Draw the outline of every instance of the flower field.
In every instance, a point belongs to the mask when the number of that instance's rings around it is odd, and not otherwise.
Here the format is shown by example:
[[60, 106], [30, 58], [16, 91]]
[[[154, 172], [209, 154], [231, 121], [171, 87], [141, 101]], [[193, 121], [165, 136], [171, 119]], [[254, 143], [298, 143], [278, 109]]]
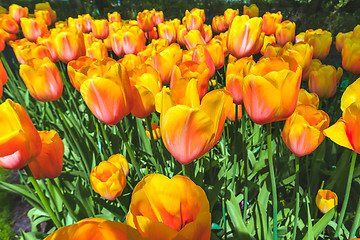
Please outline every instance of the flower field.
[[[0, 167], [19, 175], [21, 183], [10, 183], [0, 177], [0, 192], [19, 195], [33, 207], [27, 214], [31, 223], [31, 232], [20, 231], [19, 239], [71, 240], [90, 239], [207, 240], [233, 239], [237, 240], [258, 239], [355, 239], [360, 236], [360, 167], [357, 156], [360, 149], [360, 25], [352, 26], [353, 31], [333, 33], [321, 28], [298, 32], [295, 22], [285, 19], [280, 11], [270, 13], [254, 4], [238, 9], [229, 8], [213, 17], [205, 16], [204, 9], [194, 8], [173, 19], [168, 19], [165, 12], [153, 9], [138, 12], [135, 19], [125, 19], [117, 12], [109, 12], [106, 19], [96, 18], [87, 13], [59, 21], [50, 3], [36, 3], [33, 13], [25, 6], [14, 4], [0, 10]], [[337, 51], [338, 61], [328, 61], [331, 51]]]

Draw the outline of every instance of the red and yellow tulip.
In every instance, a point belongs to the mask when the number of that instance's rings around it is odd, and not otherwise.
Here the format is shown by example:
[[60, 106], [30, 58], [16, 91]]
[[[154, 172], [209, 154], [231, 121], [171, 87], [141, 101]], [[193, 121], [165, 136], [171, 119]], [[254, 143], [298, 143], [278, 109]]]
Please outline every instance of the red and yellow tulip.
[[319, 189], [316, 198], [316, 204], [321, 212], [325, 214], [326, 213], [333, 208], [338, 205], [338, 199], [337, 194], [329, 190], [327, 190]]

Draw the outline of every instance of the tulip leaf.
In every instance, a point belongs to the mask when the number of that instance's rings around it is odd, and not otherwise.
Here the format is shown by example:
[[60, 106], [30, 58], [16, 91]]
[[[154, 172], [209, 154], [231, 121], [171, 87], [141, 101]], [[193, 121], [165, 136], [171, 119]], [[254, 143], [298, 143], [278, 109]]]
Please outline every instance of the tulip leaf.
[[230, 200], [227, 200], [226, 203], [227, 208], [229, 216], [230, 216], [231, 224], [233, 225], [234, 233], [236, 239], [249, 240], [247, 239], [252, 240], [254, 239], [250, 234], [244, 222], [243, 223], [242, 215], [239, 203], [236, 199], [234, 193], [229, 189], [231, 195]]
[[335, 213], [335, 207], [334, 207], [325, 214], [324, 215], [313, 227], [313, 232], [315, 237], [317, 238], [320, 234], [326, 227], [333, 217]]
[[307, 207], [308, 223], [308, 229], [307, 233], [303, 239], [304, 240], [311, 240], [315, 239], [314, 237], [314, 233], [312, 227], [313, 229], [312, 224], [312, 218], [311, 218], [309, 202], [308, 196], [307, 195], [305, 199], [306, 201]]

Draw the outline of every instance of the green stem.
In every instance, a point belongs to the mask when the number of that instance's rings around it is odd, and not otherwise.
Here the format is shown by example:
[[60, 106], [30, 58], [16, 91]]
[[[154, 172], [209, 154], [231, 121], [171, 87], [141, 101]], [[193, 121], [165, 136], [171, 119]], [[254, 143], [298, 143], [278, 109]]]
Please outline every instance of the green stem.
[[105, 130], [104, 125], [104, 123], [100, 122], [100, 126], [102, 133], [103, 136], [108, 147], [109, 151], [111, 155], [114, 155], [112, 148], [111, 143], [109, 140], [107, 133]]
[[357, 154], [354, 150], [352, 157], [349, 171], [348, 178], [347, 182], [345, 195], [339, 219], [338, 219], [336, 231], [334, 236], [336, 239], [339, 235], [340, 230], [342, 225], [346, 210], [349, 198], [349, 197], [351, 186], [355, 165]]
[[272, 139], [271, 134], [271, 123], [270, 123], [268, 124], [267, 125], [267, 136], [268, 154], [269, 166], [271, 182], [272, 191], [273, 209], [273, 239], [276, 240], [277, 238], [277, 193], [275, 177], [274, 165], [273, 160], [271, 144]]
[[[162, 165], [158, 163], [159, 159], [161, 158], [157, 148], [156, 143], [154, 138], [152, 129], [151, 124], [151, 119], [150, 114], [149, 116], [145, 118], [145, 121], [150, 134], [150, 141], [153, 154], [156, 160], [155, 161], [156, 167], [158, 172], [161, 171], [161, 173], [165, 173], [164, 172], [163, 168], [166, 169], [166, 164], [163, 158], [162, 157], [163, 166], [161, 166]], [[160, 166], [158, 166], [159, 164]]]
[[129, 140], [125, 134], [125, 132], [121, 123], [122, 122], [119, 122], [118, 127], [119, 133], [121, 137], [127, 151], [130, 157], [131, 162], [134, 167], [137, 174], [140, 179], [144, 178], [143, 177], [143, 175], [141, 174], [139, 166], [135, 158], [134, 151], [131, 146], [128, 142]]
[[54, 179], [49, 179], [49, 184], [53, 185], [54, 188], [56, 192], [63, 202], [69, 213], [69, 214], [71, 217], [75, 222], [79, 221], [70, 205], [57, 184]]
[[297, 229], [298, 218], [300, 207], [300, 201], [299, 184], [299, 157], [297, 156], [295, 156], [295, 182], [296, 200], [295, 214], [294, 225], [293, 235], [292, 239], [294, 240], [296, 239]]
[[246, 119], [245, 117], [246, 111], [244, 107], [244, 105], [242, 105], [242, 117], [241, 122], [242, 136], [243, 158], [245, 166], [244, 167], [245, 172], [244, 170], [245, 176], [244, 181], [244, 206], [243, 221], [246, 222], [247, 211], [248, 193], [248, 185], [247, 187], [248, 179], [248, 162], [247, 151], [246, 144], [247, 146], [246, 137]]
[[356, 231], [358, 227], [360, 218], [360, 199], [359, 199], [356, 212], [355, 218], [353, 224], [351, 228], [350, 235], [350, 239], [355, 238]]
[[24, 168], [27, 174], [29, 179], [38, 195], [42, 203], [49, 214], [57, 229], [62, 227], [62, 225], [58, 219], [57, 219], [55, 214], [51, 208], [49, 203], [41, 189], [38, 184], [30, 169], [27, 164], [27, 166]]

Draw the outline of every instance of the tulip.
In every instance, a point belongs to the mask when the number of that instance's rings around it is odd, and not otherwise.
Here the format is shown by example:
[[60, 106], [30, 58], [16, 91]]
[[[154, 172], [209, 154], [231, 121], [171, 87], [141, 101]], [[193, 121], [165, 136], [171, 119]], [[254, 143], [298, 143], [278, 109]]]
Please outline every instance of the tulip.
[[50, 2], [47, 2], [43, 3], [39, 3], [35, 4], [35, 8], [34, 12], [44, 10], [48, 11], [50, 14], [51, 20], [52, 22], [56, 22], [56, 12], [53, 10], [52, 9], [49, 3]]
[[47, 26], [50, 26], [52, 22], [51, 17], [51, 15], [49, 11], [47, 10], [38, 10], [36, 11], [35, 12], [35, 16], [36, 18], [40, 18], [44, 20]]
[[[142, 62], [142, 61], [141, 57], [133, 54], [128, 54], [124, 56], [124, 57], [119, 60], [118, 61], [118, 62], [123, 64], [128, 72], [129, 72], [133, 69], [140, 65]], [[153, 66], [155, 69], [157, 68]]]
[[145, 32], [149, 32], [152, 31], [155, 25], [155, 12], [153, 9], [152, 11], [146, 10], [142, 11], [144, 12], [139, 12], [137, 16], [137, 19], [139, 27]]
[[283, 47], [281, 45], [277, 44], [268, 44], [267, 47], [266, 46], [263, 56], [264, 54], [264, 58], [277, 57], [279, 57], [283, 55]]
[[296, 106], [301, 80], [301, 68], [293, 57], [281, 56], [283, 57], [264, 58], [255, 64], [243, 81], [243, 100], [246, 111], [252, 120], [258, 124], [264, 124], [276, 121], [286, 120], [294, 111]]
[[312, 153], [321, 143], [325, 137], [323, 133], [324, 129], [328, 128], [330, 122], [329, 117], [325, 112], [321, 110], [317, 110], [315, 106], [309, 105], [299, 105], [296, 109], [294, 113], [286, 120], [282, 134], [282, 137], [285, 143], [288, 147], [295, 155], [300, 157]]
[[248, 8], [245, 4], [243, 7], [243, 14], [245, 15], [247, 15], [251, 18], [260, 16], [259, 15], [259, 9], [256, 4], [251, 4]]
[[19, 27], [17, 22], [10, 16], [6, 14], [1, 14], [0, 17], [0, 28], [1, 28], [7, 32], [11, 34], [15, 34], [19, 31]]
[[337, 71], [334, 66], [330, 65], [324, 65], [318, 60], [320, 64], [316, 63], [312, 63], [312, 67], [310, 67], [309, 72], [309, 81], [308, 83], [310, 92], [314, 92], [321, 98], [330, 98], [334, 96], [336, 92], [337, 86], [337, 84], [340, 79], [342, 75], [342, 68], [338, 67]]
[[251, 68], [255, 63], [252, 59], [253, 58], [242, 58], [232, 63], [228, 62], [230, 63], [227, 65], [226, 76], [226, 88], [228, 91], [232, 93], [233, 98], [233, 102], [238, 105], [242, 104], [243, 102], [243, 80], [246, 75], [247, 75]]
[[40, 44], [45, 45], [49, 52], [50, 53], [50, 57], [49, 57], [53, 62], [57, 62], [59, 60], [58, 56], [54, 47], [54, 45], [51, 38], [51, 32], [48, 32], [48, 33], [41, 37], [38, 37], [37, 39], [37, 43]]
[[147, 48], [137, 54], [141, 57], [141, 58], [143, 62], [147, 62], [149, 58], [151, 58], [157, 52], [159, 52], [163, 50], [170, 45], [167, 39], [160, 39], [162, 38], [155, 40], [150, 41], [152, 42], [145, 47]]
[[169, 44], [174, 43], [176, 40], [176, 30], [175, 26], [173, 22], [168, 21], [164, 23], [160, 23], [158, 26], [159, 37], [165, 39], [167, 39], [169, 42]]
[[[5, 85], [7, 82], [8, 78], [7, 73], [3, 65], [1, 59], [0, 61], [0, 85]], [[1, 99], [1, 94], [0, 97]]]
[[154, 11], [153, 9], [155, 16], [155, 26], [158, 26], [159, 24], [164, 22], [164, 15], [162, 11]]
[[215, 72], [215, 64], [208, 50], [205, 45], [200, 45], [202, 44], [195, 46], [194, 51], [192, 57], [192, 61], [196, 62], [200, 64], [205, 63], [207, 66], [209, 70], [209, 74], [208, 79], [212, 78], [214, 76]]
[[186, 45], [185, 38], [185, 37], [188, 33], [188, 31], [185, 25], [182, 24], [178, 26], [177, 33], [177, 41], [181, 46], [185, 46]]
[[[291, 56], [291, 57], [295, 58], [295, 59], [302, 68], [303, 72], [303, 73], [307, 73], [310, 67], [311, 62], [313, 54], [313, 47], [310, 45], [306, 43], [302, 42], [298, 43], [294, 44], [296, 45], [289, 44], [291, 43], [285, 45], [283, 49], [283, 55]], [[303, 78], [306, 75], [304, 74], [303, 74]], [[304, 78], [302, 79], [305, 80]]]
[[[268, 45], [271, 44], [276, 44], [276, 39], [274, 35], [275, 34], [270, 34], [272, 35], [265, 35], [264, 38], [263, 44], [260, 51], [262, 55], [265, 55], [265, 51]], [[269, 57], [268, 55], [267, 57]]]
[[276, 32], [276, 25], [282, 22], [282, 15], [280, 11], [276, 13], [273, 13], [267, 12], [263, 15], [262, 30], [266, 35], [275, 34]]
[[316, 204], [321, 212], [325, 214], [326, 213], [333, 208], [338, 205], [338, 199], [337, 194], [329, 190], [327, 190], [319, 189], [316, 198]]
[[88, 49], [87, 48], [88, 53], [87, 55], [91, 58], [95, 58], [100, 60], [108, 57], [108, 53], [107, 49], [105, 45], [102, 41], [95, 41], [97, 42], [93, 42]]
[[111, 22], [121, 22], [121, 16], [118, 12], [114, 12], [112, 13], [108, 13], [108, 21]]
[[17, 40], [15, 39], [17, 38], [15, 34], [11, 34], [7, 32], [1, 28], [0, 29], [0, 39], [1, 39], [6, 42]]
[[351, 39], [353, 35], [353, 31], [352, 31], [345, 33], [341, 33], [341, 32], [336, 35], [336, 48], [338, 52], [341, 52], [343, 47], [343, 42], [344, 44], [345, 39], [349, 39], [349, 38]]
[[295, 36], [295, 43], [304, 42], [305, 34], [305, 32], [303, 32], [299, 33], [299, 34]]
[[138, 26], [134, 26], [128, 27], [124, 26], [124, 27], [117, 31], [116, 33], [111, 40], [112, 46], [112, 48], [116, 55], [121, 56], [124, 54], [136, 54], [145, 48], [145, 37], [144, 33]]
[[[80, 87], [81, 85], [86, 79], [87, 78], [85, 74], [90, 64], [96, 61], [96, 59], [85, 56], [83, 56], [75, 60], [73, 60], [68, 63], [67, 68], [67, 72], [69, 77], [72, 84], [75, 88], [76, 90], [80, 91]], [[81, 76], [76, 76], [79, 75]]]
[[[162, 138], [165, 146], [174, 157], [178, 161], [182, 164], [189, 164], [195, 159], [200, 157], [210, 150], [218, 141], [222, 133], [226, 116], [230, 110], [232, 99], [230, 93], [225, 90], [215, 90], [207, 94], [202, 98], [201, 103], [193, 106], [181, 105], [176, 105], [169, 91], [165, 89], [162, 93], [162, 106], [160, 118], [160, 129]], [[196, 89], [197, 86], [196, 79], [189, 81], [189, 86], [194, 88], [187, 91], [195, 93], [195, 99], [199, 100]]]
[[39, 132], [40, 137], [42, 142], [42, 146], [40, 154], [36, 157], [29, 163], [29, 167], [32, 173], [36, 179], [52, 178], [51, 179], [58, 177], [61, 173], [63, 165], [64, 144], [56, 131], [52, 130], [50, 131], [43, 131]]
[[[155, 141], [160, 139], [161, 137], [160, 128], [158, 124], [156, 123], [152, 123], [151, 125], [151, 129], [153, 137], [153, 138]], [[151, 137], [149, 129], [146, 126], [146, 133], [147, 137], [151, 140]]]
[[360, 38], [356, 39], [356, 38], [352, 39], [346, 39], [344, 42], [343, 47], [341, 52], [342, 54], [342, 65], [344, 69], [350, 71], [355, 74], [360, 74]]
[[53, 43], [59, 59], [65, 63], [67, 63], [70, 61], [86, 55], [86, 50], [84, 42], [84, 38], [82, 32], [79, 31], [75, 29], [65, 28], [58, 32], [59, 33], [54, 32]]
[[295, 23], [288, 20], [276, 25], [276, 32], [275, 30], [276, 41], [277, 43], [283, 46], [288, 42], [294, 42], [295, 38], [295, 31], [296, 25]]
[[298, 107], [300, 105], [311, 105], [318, 109], [319, 105], [319, 98], [317, 94], [315, 93], [310, 93], [308, 92], [304, 89], [300, 89], [297, 103]]
[[190, 12], [187, 10], [186, 9], [185, 16], [183, 19], [183, 24], [187, 26], [186, 27], [188, 31], [193, 30], [201, 30], [203, 26], [205, 19], [205, 13], [203, 9], [193, 8]]
[[93, 114], [101, 121], [111, 126], [116, 124], [125, 116], [130, 113], [132, 105], [132, 91], [125, 67], [118, 63], [116, 63], [109, 68], [101, 77], [93, 77], [84, 81], [81, 85], [80, 90], [82, 97]]
[[241, 120], [242, 116], [242, 109], [241, 105], [233, 104], [232, 103], [232, 108], [229, 112], [227, 116], [228, 120], [232, 122], [235, 122], [236, 111], [236, 107], [238, 109], [237, 120], [237, 121]]
[[239, 11], [238, 9], [234, 10], [229, 8], [225, 10], [224, 14], [226, 26], [230, 26], [234, 18], [239, 15]]
[[23, 17], [25, 17], [26, 18], [28, 14], [28, 8], [26, 7], [22, 7], [16, 4], [13, 4], [9, 6], [9, 15], [18, 23], [20, 23], [20, 19]]
[[85, 32], [91, 32], [92, 30], [92, 18], [89, 14], [85, 14], [83, 15], [78, 15], [78, 17], [80, 24], [82, 27], [82, 31]]
[[115, 200], [119, 196], [120, 196], [126, 184], [126, 177], [123, 169], [120, 169], [110, 162], [105, 161], [102, 162], [91, 171], [90, 177], [90, 181], [93, 188], [95, 192], [99, 194], [104, 198], [110, 200]]
[[47, 26], [44, 20], [40, 18], [22, 18], [20, 19], [20, 23], [24, 36], [30, 41], [35, 42], [37, 38], [45, 35], [48, 31]]
[[185, 44], [187, 49], [191, 49], [196, 47], [197, 45], [201, 44], [203, 45], [207, 43], [201, 34], [202, 33], [198, 30], [190, 30], [184, 37]]
[[201, 28], [200, 32], [206, 43], [210, 42], [210, 39], [211, 41], [213, 35], [212, 31], [212, 27], [210, 25], [204, 24], [202, 30]]
[[305, 32], [304, 41], [311, 45], [314, 49], [313, 58], [316, 58], [321, 60], [325, 59], [328, 55], [329, 53], [332, 40], [332, 36], [331, 32], [325, 31], [321, 29], [314, 30], [310, 29]]
[[207, 49], [215, 65], [215, 69], [219, 69], [223, 67], [224, 66], [225, 58], [223, 47], [221, 42], [219, 41], [212, 41], [206, 45], [206, 49]]
[[243, 15], [241, 16], [236, 16], [233, 21], [233, 23], [230, 27], [228, 33], [227, 46], [229, 53], [233, 55], [238, 58], [249, 56], [255, 53], [257, 47], [257, 43], [260, 37], [262, 18], [253, 18], [249, 19], [248, 15]]
[[204, 190], [198, 186], [188, 178], [183, 176], [177, 175], [170, 179], [163, 175], [159, 174], [150, 174], [143, 178], [134, 188], [127, 218], [127, 223], [138, 230], [142, 236], [151, 240], [180, 239], [189, 240], [194, 239], [205, 240], [210, 239], [211, 229], [211, 215], [209, 209], [209, 203]]
[[30, 162], [40, 153], [42, 144], [40, 137], [24, 108], [20, 104], [14, 103], [12, 100], [8, 99], [0, 105], [0, 120], [2, 128], [0, 139], [0, 166], [1, 168], [17, 170], [22, 168]]
[[27, 87], [30, 93], [36, 100], [41, 101], [54, 101], [60, 98], [63, 90], [63, 86], [62, 79], [60, 75], [59, 71], [56, 66], [49, 58], [45, 57], [44, 59], [32, 59], [21, 65], [19, 71], [20, 75]]
[[124, 223], [110, 221], [106, 219], [98, 218], [88, 218], [80, 221], [74, 224], [59, 228], [43, 240], [60, 240], [64, 239], [69, 240], [76, 240], [85, 239], [92, 240], [99, 239], [116, 240], [120, 239], [125, 240], [141, 240], [143, 239], [139, 233], [134, 229], [128, 225]]
[[92, 23], [92, 32], [96, 38], [100, 39], [104, 39], [108, 37], [109, 33], [109, 25], [108, 21], [104, 19], [99, 19], [101, 20], [93, 20]]
[[129, 72], [129, 76], [131, 84], [133, 87], [133, 106], [130, 112], [136, 117], [141, 118], [145, 118], [155, 111], [155, 97], [157, 93], [161, 92], [162, 85], [160, 76], [159, 72], [149, 65], [142, 65]]
[[125, 176], [128, 176], [129, 172], [129, 167], [128, 163], [126, 159], [123, 155], [119, 154], [114, 154], [116, 155], [113, 155], [106, 161], [112, 163], [114, 165], [119, 169], [122, 169], [124, 172]]
[[324, 134], [328, 137], [334, 142], [339, 145], [353, 150], [358, 153], [360, 153], [360, 133], [359, 129], [360, 123], [360, 94], [359, 96], [360, 88], [360, 77], [352, 84], [347, 87], [342, 96], [341, 101], [341, 110], [343, 111], [342, 116], [335, 124], [324, 130]]
[[222, 15], [220, 16], [215, 16], [212, 21], [212, 27], [213, 31], [217, 33], [224, 32], [228, 27], [225, 21], [225, 17]]
[[10, 43], [13, 48], [16, 57], [20, 64], [25, 64], [27, 60], [28, 61], [34, 58], [41, 59], [47, 57], [52, 60], [52, 56], [49, 50], [45, 45], [41, 44], [32, 43], [32, 42], [17, 40], [17, 41]]

